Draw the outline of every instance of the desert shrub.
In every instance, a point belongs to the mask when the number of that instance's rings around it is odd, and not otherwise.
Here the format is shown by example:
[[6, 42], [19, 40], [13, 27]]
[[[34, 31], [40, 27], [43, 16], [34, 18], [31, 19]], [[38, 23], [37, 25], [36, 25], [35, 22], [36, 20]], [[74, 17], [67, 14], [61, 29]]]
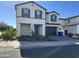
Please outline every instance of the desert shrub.
[[3, 22], [0, 22], [0, 31], [2, 31], [7, 30], [5, 29], [9, 26], [5, 23]]
[[39, 35], [35, 36], [21, 36], [19, 37], [19, 41], [46, 41], [47, 37]]
[[14, 39], [16, 35], [16, 31], [12, 28], [6, 28], [6, 30], [2, 32], [2, 36], [4, 40], [10, 40]]
[[22, 35], [19, 37], [19, 41], [29, 41], [33, 40], [32, 36]]

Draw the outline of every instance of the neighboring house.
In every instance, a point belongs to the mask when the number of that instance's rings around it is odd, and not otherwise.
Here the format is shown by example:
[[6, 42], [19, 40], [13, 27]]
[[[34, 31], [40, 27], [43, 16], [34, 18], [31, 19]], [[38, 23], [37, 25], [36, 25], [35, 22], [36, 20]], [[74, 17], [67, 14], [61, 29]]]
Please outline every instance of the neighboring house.
[[70, 27], [71, 26], [67, 24], [69, 23], [65, 23], [67, 22], [71, 19], [73, 19], [69, 22], [73, 21], [72, 22], [72, 24], [74, 20], [72, 20], [77, 18], [76, 17], [68, 18], [69, 20], [66, 20], [59, 18], [59, 13], [55, 12], [57, 11], [47, 12], [47, 9], [46, 9], [38, 4], [32, 1], [29, 2], [25, 2], [25, 3], [18, 4], [15, 6], [16, 12], [16, 31], [17, 31], [16, 35], [19, 36], [24, 35], [28, 35], [32, 36], [34, 33], [34, 35], [38, 35], [47, 36], [45, 35], [49, 36], [54, 35], [58, 35], [58, 31], [60, 30], [64, 30], [70, 32], [71, 31], [72, 32], [74, 32], [74, 31], [76, 28], [74, 26], [79, 27], [75, 25], [72, 26], [72, 28], [74, 27], [74, 30], [73, 28], [72, 31], [71, 30]]
[[65, 31], [65, 33], [70, 33], [75, 34], [79, 34], [79, 15], [71, 17], [70, 17], [65, 20], [65, 25], [64, 23], [63, 27]]

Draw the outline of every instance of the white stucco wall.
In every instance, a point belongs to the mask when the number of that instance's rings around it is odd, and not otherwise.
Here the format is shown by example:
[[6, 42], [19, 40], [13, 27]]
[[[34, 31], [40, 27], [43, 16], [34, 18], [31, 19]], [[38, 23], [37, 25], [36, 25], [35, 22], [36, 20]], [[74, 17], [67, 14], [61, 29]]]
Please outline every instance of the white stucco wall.
[[77, 26], [77, 34], [79, 34], [79, 23]]
[[58, 20], [58, 21], [61, 25], [65, 25], [66, 21], [64, 20]]
[[16, 16], [21, 16], [22, 12], [21, 13], [22, 8], [26, 8], [30, 9], [30, 17], [34, 18], [35, 16], [35, 10], [41, 10], [42, 12], [42, 18], [45, 19], [45, 11], [47, 10], [45, 10], [34, 3], [26, 3], [28, 4], [24, 4], [22, 5], [16, 6]]
[[70, 33], [76, 34], [77, 32], [77, 26], [75, 25], [71, 26], [65, 26], [64, 29], [69, 31], [67, 32]]
[[47, 13], [46, 15], [46, 23], [50, 22], [49, 21], [48, 19], [50, 18], [48, 18], [49, 16]]
[[[17, 32], [16, 35], [19, 36], [20, 36], [20, 31], [21, 31], [20, 27], [20, 23], [31, 24], [31, 28], [35, 28], [34, 27], [34, 24], [42, 25], [41, 29], [42, 28], [43, 29], [39, 31], [42, 31], [40, 32], [44, 37], [45, 35], [45, 19], [46, 15], [45, 17], [46, 10], [42, 8], [34, 3], [26, 3], [28, 4], [24, 4], [16, 6], [16, 28]], [[26, 8], [30, 9], [30, 18], [25, 18], [21, 17], [22, 13], [21, 9], [22, 11], [22, 8]], [[42, 19], [34, 19], [35, 17], [35, 10], [39, 10], [42, 11]], [[34, 30], [35, 29], [33, 29], [33, 30]]]
[[[49, 23], [59, 23], [58, 19], [59, 21], [59, 19], [57, 14], [52, 12], [52, 13], [47, 14], [46, 17], [46, 22]], [[57, 16], [57, 21], [56, 22], [52, 22], [51, 19], [51, 15], [54, 14]]]
[[70, 23], [66, 23], [69, 24], [75, 24], [79, 23], [79, 17], [75, 17], [73, 18], [67, 19], [70, 20]]
[[27, 18], [23, 18], [19, 17], [17, 19], [17, 30], [16, 28], [17, 32], [17, 36], [20, 36], [20, 24], [22, 23], [27, 24], [31, 24], [31, 29], [35, 30], [33, 28], [35, 23], [36, 24], [42, 25], [42, 35], [45, 36], [45, 20], [37, 19], [33, 19], [29, 18], [31, 19]]
[[69, 22], [74, 23], [79, 23], [79, 17], [76, 17], [69, 20], [71, 21]]

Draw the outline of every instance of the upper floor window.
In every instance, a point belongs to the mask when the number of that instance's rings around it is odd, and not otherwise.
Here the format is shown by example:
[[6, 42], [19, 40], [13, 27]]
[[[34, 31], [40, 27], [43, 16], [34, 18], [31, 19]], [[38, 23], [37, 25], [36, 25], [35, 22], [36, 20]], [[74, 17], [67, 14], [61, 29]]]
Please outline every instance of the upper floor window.
[[22, 8], [22, 17], [30, 17], [30, 9], [24, 8]]
[[70, 23], [70, 20], [68, 18], [68, 23]]
[[51, 20], [52, 22], [56, 22], [57, 18], [58, 17], [54, 14], [52, 15], [51, 16]]
[[42, 11], [38, 10], [35, 10], [35, 18], [42, 19]]

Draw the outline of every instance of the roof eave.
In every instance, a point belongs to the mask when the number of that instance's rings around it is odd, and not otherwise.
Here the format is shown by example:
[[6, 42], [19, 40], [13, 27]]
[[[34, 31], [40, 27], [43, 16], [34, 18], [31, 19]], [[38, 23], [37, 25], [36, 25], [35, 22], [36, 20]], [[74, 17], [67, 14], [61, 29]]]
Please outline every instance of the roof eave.
[[51, 13], [56, 13], [57, 15], [61, 15], [55, 11], [50, 11], [52, 12], [47, 12], [48, 14]]
[[39, 6], [45, 10], [48, 10], [46, 9], [40, 5], [33, 1], [30, 1], [28, 2], [17, 4], [16, 3], [15, 8], [16, 10], [16, 6], [23, 5], [23, 4], [32, 3], [30, 2], [34, 3]]

